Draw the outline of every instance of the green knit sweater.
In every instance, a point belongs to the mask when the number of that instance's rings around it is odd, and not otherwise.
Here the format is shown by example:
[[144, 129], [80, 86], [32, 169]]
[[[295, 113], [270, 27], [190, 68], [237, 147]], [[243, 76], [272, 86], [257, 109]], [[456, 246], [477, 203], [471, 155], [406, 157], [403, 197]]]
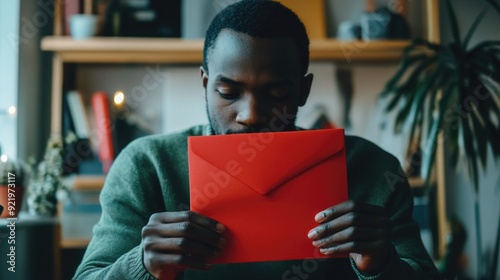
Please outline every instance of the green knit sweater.
[[[100, 197], [102, 208], [102, 217], [93, 230], [93, 236], [74, 279], [155, 279], [146, 269], [143, 263], [141, 241], [141, 231], [153, 213], [168, 211], [180, 211], [189, 209], [189, 195], [187, 153], [187, 136], [208, 135], [211, 130], [206, 126], [197, 126], [180, 133], [144, 137], [133, 142], [119, 154], [108, 175]], [[379, 275], [366, 276], [360, 273], [351, 259], [329, 259], [216, 265], [209, 271], [186, 270], [179, 278], [187, 280], [196, 279], [239, 279], [281, 279], [285, 280], [314, 279], [438, 279], [438, 274], [421, 241], [418, 226], [412, 219], [413, 200], [410, 188], [406, 180], [400, 179], [399, 164], [395, 158], [370, 142], [357, 137], [345, 136], [348, 169], [349, 199], [387, 207], [394, 225], [392, 240], [393, 247], [387, 265]]]

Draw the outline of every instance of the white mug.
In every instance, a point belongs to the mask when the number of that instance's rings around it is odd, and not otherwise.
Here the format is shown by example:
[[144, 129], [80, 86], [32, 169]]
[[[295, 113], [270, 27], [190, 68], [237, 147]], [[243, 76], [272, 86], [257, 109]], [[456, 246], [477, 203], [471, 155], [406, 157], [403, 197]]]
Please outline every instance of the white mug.
[[70, 34], [73, 39], [78, 40], [87, 39], [95, 35], [97, 31], [97, 15], [81, 14], [75, 14], [70, 17]]

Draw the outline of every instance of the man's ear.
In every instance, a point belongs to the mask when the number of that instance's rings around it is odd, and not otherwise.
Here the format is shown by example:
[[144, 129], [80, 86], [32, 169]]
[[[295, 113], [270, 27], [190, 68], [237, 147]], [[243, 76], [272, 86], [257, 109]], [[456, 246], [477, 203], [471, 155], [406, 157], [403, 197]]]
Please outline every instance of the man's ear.
[[313, 74], [311, 73], [307, 74], [309, 75], [304, 76], [301, 80], [299, 100], [299, 106], [301, 106], [305, 105], [308, 97], [309, 96], [313, 80]]
[[208, 73], [204, 67], [202, 66], [200, 66], [200, 72], [201, 76], [202, 84], [205, 90], [205, 94], [206, 92], [206, 91], [208, 80]]

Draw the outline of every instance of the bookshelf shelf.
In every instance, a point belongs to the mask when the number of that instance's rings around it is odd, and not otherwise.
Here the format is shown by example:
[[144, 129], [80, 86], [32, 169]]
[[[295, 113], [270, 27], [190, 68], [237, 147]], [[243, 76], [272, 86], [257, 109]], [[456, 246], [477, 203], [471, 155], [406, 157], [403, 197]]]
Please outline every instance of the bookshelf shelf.
[[60, 243], [60, 247], [64, 249], [83, 249], [87, 247], [90, 241], [90, 239], [86, 239], [82, 238], [83, 239], [62, 239]]
[[[100, 191], [104, 185], [105, 177], [104, 175], [75, 175], [67, 180], [71, 180], [71, 184], [72, 190], [77, 191]], [[60, 244], [61, 248], [66, 249], [83, 249], [87, 247], [91, 237], [90, 235], [88, 238], [62, 238]], [[411, 187], [419, 189], [423, 187], [424, 183], [423, 178], [412, 177], [407, 179]]]
[[104, 184], [106, 176], [104, 175], [73, 175], [67, 178], [66, 179], [68, 184], [71, 188], [71, 190], [76, 191], [100, 191], [102, 188]]
[[423, 188], [425, 184], [423, 178], [419, 177], [409, 177], [408, 179], [409, 185], [413, 188]]
[[[87, 191], [100, 191], [104, 185], [105, 179], [105, 175], [75, 175], [67, 179], [70, 180], [70, 185], [72, 190]], [[420, 188], [424, 187], [424, 180], [419, 177], [410, 177], [408, 179], [409, 185], [413, 188]]]
[[[42, 50], [56, 52], [64, 62], [83, 63], [171, 63], [194, 64], [202, 62], [203, 40], [192, 40], [173, 38], [131, 38], [109, 37], [97, 37], [87, 40], [74, 40], [70, 37], [64, 36], [49, 36], [42, 39], [41, 46]], [[341, 41], [334, 39], [326, 39], [322, 40], [311, 40], [310, 49], [310, 59], [315, 62], [323, 60], [341, 62], [379, 62], [396, 61], [400, 59], [404, 48], [411, 42], [407, 40], [354, 41]]]

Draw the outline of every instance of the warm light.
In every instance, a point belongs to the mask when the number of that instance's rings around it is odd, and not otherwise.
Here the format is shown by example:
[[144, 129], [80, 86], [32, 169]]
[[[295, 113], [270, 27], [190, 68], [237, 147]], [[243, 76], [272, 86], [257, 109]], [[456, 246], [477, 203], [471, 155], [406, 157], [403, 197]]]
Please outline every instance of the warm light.
[[7, 155], [4, 154], [0, 156], [0, 161], [5, 162], [3, 163], [7, 162], [8, 158]]
[[119, 107], [123, 105], [125, 97], [124, 93], [122, 91], [118, 91], [116, 92], [115, 92], [113, 100], [115, 105]]
[[16, 114], [16, 107], [14, 106], [10, 106], [7, 111], [9, 113], [7, 114], [14, 115]]

